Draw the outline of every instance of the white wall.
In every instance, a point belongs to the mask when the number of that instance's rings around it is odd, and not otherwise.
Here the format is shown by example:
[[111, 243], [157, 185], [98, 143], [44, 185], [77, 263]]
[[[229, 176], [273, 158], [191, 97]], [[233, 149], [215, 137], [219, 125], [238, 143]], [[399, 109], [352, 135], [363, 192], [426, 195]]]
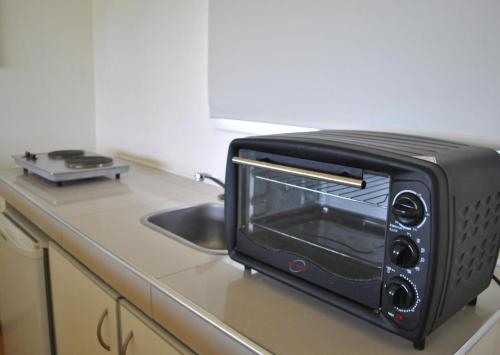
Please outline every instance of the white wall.
[[[186, 175], [202, 170], [224, 177], [226, 147], [236, 134], [215, 129], [213, 120], [208, 119], [207, 86], [208, 0], [95, 0], [94, 5], [94, 49], [97, 133], [97, 149], [102, 153], [131, 155], [157, 166]], [[458, 95], [455, 104], [443, 103], [441, 119], [435, 119], [435, 112], [430, 112], [421, 119], [409, 124], [402, 116], [412, 116], [409, 105], [406, 114], [394, 116], [391, 124], [381, 126], [378, 118], [387, 117], [392, 106], [378, 107], [375, 102], [368, 111], [371, 117], [359, 117], [364, 120], [362, 125], [356, 120], [343, 121], [333, 120], [330, 128], [371, 129], [392, 130], [454, 139], [499, 148], [498, 133], [500, 121], [498, 101], [492, 100], [497, 93], [494, 87], [477, 85], [476, 90], [484, 90], [483, 100], [472, 101]], [[484, 39], [491, 44], [494, 55], [484, 60], [485, 68], [478, 68], [477, 73], [490, 79], [497, 76], [495, 36], [491, 35]], [[423, 102], [433, 95], [432, 91], [424, 90], [420, 98]], [[486, 22], [476, 21], [481, 26], [492, 25], [493, 21], [489, 16]], [[468, 86], [467, 75], [475, 76], [473, 71], [464, 74], [463, 86]], [[472, 49], [470, 54], [473, 58], [476, 53]], [[461, 122], [457, 117], [456, 112], [460, 112]], [[307, 122], [294, 123], [307, 126]]]
[[207, 0], [94, 0], [94, 47], [97, 131], [97, 148], [100, 153], [133, 155], [152, 164], [181, 174], [190, 175], [196, 171], [210, 172], [220, 177], [224, 176], [227, 146], [234, 134], [214, 129], [214, 121], [208, 118], [207, 83], [207, 50], [208, 6]]
[[92, 49], [92, 8], [90, 0], [0, 0], [0, 168], [14, 166], [10, 154], [22, 153], [26, 150], [35, 151], [44, 151], [61, 148], [72, 148], [95, 149], [94, 91]]

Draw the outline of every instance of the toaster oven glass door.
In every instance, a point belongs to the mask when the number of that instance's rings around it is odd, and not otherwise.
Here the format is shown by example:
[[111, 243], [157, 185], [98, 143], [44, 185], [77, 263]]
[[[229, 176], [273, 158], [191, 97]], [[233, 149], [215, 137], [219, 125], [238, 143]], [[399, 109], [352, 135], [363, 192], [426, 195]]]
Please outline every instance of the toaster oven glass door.
[[[317, 178], [297, 175], [293, 172], [282, 171], [241, 164], [239, 170], [238, 234], [243, 235], [245, 239], [268, 251], [274, 251], [276, 256], [283, 251], [315, 265], [322, 270], [338, 278], [355, 283], [379, 281], [378, 291], [382, 281], [385, 247], [385, 238], [390, 181], [389, 176], [372, 172], [362, 172], [362, 178], [366, 184], [365, 188], [351, 187]], [[292, 272], [300, 270], [301, 266], [300, 262], [288, 266]], [[243, 155], [258, 161], [251, 151], [243, 151]], [[287, 264], [282, 264], [282, 268], [286, 268]]]

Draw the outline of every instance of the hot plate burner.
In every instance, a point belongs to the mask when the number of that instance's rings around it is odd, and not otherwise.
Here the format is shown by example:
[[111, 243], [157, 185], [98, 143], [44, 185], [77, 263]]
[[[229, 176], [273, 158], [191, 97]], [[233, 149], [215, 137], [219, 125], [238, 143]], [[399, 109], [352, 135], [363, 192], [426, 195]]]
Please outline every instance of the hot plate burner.
[[77, 150], [59, 150], [48, 153], [44, 152], [35, 154], [27, 152], [23, 155], [13, 155], [16, 164], [23, 168], [25, 174], [35, 174], [49, 181], [54, 182], [59, 186], [66, 182], [109, 176], [114, 175], [116, 179], [120, 179], [120, 174], [129, 171], [129, 165], [122, 161], [87, 151]]
[[65, 164], [67, 168], [76, 169], [83, 169], [98, 168], [105, 167], [109, 166], [113, 164], [113, 159], [108, 157], [100, 156], [83, 156], [79, 157], [71, 158], [65, 160]]
[[82, 150], [56, 150], [58, 151], [53, 151], [48, 153], [48, 155], [50, 159], [59, 160], [63, 160], [71, 158], [82, 157], [84, 156], [84, 151]]

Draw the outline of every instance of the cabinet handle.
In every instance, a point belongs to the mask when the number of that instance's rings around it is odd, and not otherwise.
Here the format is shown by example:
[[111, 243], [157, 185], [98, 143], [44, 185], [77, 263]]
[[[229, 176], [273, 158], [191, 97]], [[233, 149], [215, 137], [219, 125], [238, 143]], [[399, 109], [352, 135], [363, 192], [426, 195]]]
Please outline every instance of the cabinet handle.
[[103, 323], [105, 319], [108, 315], [108, 311], [109, 310], [105, 309], [99, 320], [97, 327], [97, 338], [100, 344], [105, 350], [109, 351], [111, 350], [110, 346], [105, 343], [102, 337], [102, 336], [101, 332]]
[[122, 346], [120, 353], [120, 355], [126, 355], [127, 349], [129, 344], [133, 337], [133, 331], [130, 331], [125, 340]]

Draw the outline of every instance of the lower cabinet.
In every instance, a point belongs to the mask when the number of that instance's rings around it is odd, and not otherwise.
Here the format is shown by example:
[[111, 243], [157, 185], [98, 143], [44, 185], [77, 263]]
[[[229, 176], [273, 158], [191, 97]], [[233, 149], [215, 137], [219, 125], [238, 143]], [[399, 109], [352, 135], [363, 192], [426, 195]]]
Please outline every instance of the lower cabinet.
[[192, 352], [175, 338], [166, 332], [125, 301], [120, 301], [120, 318], [122, 345], [122, 355], [146, 355], [169, 354], [191, 354]]
[[55, 244], [49, 243], [49, 257], [55, 341], [58, 355], [105, 355], [147, 355], [170, 354], [189, 354], [193, 353], [188, 348], [129, 303], [123, 299], [113, 290], [107, 286], [77, 261]]
[[118, 354], [117, 302], [118, 295], [100, 282], [73, 259], [55, 245], [49, 244], [49, 258], [55, 340], [58, 355], [87, 355], [91, 354], [100, 355]]

